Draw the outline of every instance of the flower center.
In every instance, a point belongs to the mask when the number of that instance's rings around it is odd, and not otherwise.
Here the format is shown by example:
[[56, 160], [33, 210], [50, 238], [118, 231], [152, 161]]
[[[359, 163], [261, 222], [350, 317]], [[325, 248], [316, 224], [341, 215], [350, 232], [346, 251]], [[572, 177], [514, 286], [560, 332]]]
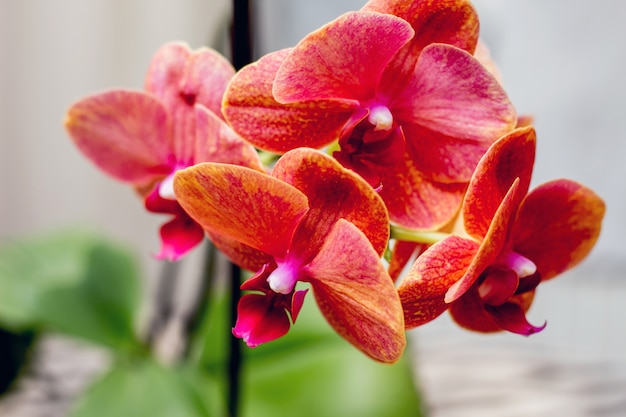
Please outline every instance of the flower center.
[[297, 269], [292, 264], [285, 262], [287, 263], [278, 263], [277, 268], [270, 273], [267, 279], [269, 286], [274, 292], [282, 294], [289, 294], [293, 289], [297, 281], [297, 275], [296, 273]]
[[387, 131], [391, 129], [393, 125], [393, 116], [390, 110], [386, 106], [378, 105], [371, 108], [368, 118], [368, 122], [373, 126], [373, 131]]

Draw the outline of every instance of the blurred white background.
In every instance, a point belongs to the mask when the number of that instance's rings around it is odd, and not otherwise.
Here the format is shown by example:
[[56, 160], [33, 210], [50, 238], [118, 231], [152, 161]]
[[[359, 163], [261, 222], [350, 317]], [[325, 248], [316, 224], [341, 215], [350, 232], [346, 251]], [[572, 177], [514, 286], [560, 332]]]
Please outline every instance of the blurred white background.
[[[530, 318], [537, 325], [548, 319], [547, 330], [528, 339], [510, 335], [487, 337], [462, 332], [442, 318], [418, 331], [422, 353], [435, 354], [470, 347], [502, 346], [506, 349], [542, 352], [558, 364], [567, 354], [593, 361], [611, 360], [621, 370], [626, 366], [626, 251], [623, 238], [626, 233], [626, 140], [624, 127], [626, 108], [626, 25], [626, 3], [611, 1], [476, 0], [483, 36], [501, 70], [504, 86], [520, 113], [534, 114], [538, 136], [538, 152], [533, 184], [564, 176], [586, 184], [604, 198], [608, 208], [602, 235], [594, 251], [580, 268], [540, 288]], [[80, 225], [101, 231], [131, 246], [139, 256], [148, 277], [158, 273], [158, 264], [149, 256], [158, 250], [157, 230], [161, 217], [145, 214], [141, 203], [129, 188], [104, 176], [77, 152], [61, 127], [67, 106], [86, 95], [112, 87], [142, 88], [148, 61], [159, 46], [170, 40], [185, 40], [194, 48], [206, 44], [221, 45], [228, 28], [228, 0], [54, 0], [0, 0], [0, 239], [4, 240], [67, 226]], [[260, 0], [256, 2], [258, 54], [294, 45], [302, 36], [346, 11], [360, 8], [366, 0]], [[426, 375], [435, 380], [446, 373], [427, 364], [444, 364], [424, 357]], [[464, 356], [468, 372], [485, 370]], [[460, 378], [471, 385], [471, 374]], [[516, 357], [506, 357], [514, 364]]]

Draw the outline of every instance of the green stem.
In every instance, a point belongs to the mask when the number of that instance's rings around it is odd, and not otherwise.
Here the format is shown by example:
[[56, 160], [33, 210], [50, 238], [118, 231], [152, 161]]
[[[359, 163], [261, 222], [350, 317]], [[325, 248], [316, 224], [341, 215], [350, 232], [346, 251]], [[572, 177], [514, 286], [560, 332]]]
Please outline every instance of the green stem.
[[451, 235], [450, 234], [441, 232], [433, 231], [415, 230], [402, 227], [401, 226], [391, 225], [391, 239], [395, 239], [397, 240], [428, 244], [433, 244], [438, 242]]

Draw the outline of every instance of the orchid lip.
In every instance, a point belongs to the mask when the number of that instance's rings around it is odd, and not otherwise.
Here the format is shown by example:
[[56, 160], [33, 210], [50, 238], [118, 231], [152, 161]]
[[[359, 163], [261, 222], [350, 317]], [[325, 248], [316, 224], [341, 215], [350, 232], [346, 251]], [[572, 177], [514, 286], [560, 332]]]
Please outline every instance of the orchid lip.
[[499, 261], [508, 268], [512, 270], [517, 274], [519, 278], [523, 278], [532, 275], [536, 272], [537, 268], [534, 262], [522, 255], [516, 252], [512, 251], [508, 251], [500, 255]]
[[386, 106], [378, 105], [371, 108], [368, 118], [369, 123], [374, 126], [374, 131], [385, 131], [390, 129], [393, 125], [393, 116], [390, 110]]
[[282, 294], [289, 294], [295, 287], [297, 280], [296, 268], [290, 263], [279, 263], [276, 269], [270, 273], [267, 279], [269, 286], [274, 292]]

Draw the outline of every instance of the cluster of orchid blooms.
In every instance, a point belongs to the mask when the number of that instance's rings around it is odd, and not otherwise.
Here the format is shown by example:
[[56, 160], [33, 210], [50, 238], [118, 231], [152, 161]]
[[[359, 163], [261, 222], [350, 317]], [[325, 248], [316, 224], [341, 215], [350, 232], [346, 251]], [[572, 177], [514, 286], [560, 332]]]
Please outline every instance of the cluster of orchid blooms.
[[529, 189], [537, 139], [528, 117], [518, 117], [499, 81], [494, 65], [478, 39], [478, 19], [472, 4], [463, 0], [371, 0], [359, 11], [346, 13], [305, 37], [294, 47], [271, 53], [236, 72], [224, 57], [207, 47], [192, 51], [183, 43], [167, 43], [155, 55], [149, 67], [143, 91], [117, 89], [84, 98], [70, 108], [65, 125], [76, 146], [104, 172], [132, 185], [145, 201], [146, 210], [171, 216], [160, 229], [162, 247], [157, 257], [178, 260], [207, 237], [234, 263], [256, 273], [240, 287], [247, 293], [240, 300], [234, 333], [252, 347], [284, 336], [296, 320], [309, 288], [328, 323], [344, 338], [376, 361], [393, 362], [400, 358], [406, 344], [405, 330], [427, 323], [448, 310], [459, 326], [480, 332], [507, 331], [527, 335], [543, 330], [525, 319], [537, 286], [576, 265], [590, 252], [600, 232], [605, 203], [589, 188], [564, 178]]

